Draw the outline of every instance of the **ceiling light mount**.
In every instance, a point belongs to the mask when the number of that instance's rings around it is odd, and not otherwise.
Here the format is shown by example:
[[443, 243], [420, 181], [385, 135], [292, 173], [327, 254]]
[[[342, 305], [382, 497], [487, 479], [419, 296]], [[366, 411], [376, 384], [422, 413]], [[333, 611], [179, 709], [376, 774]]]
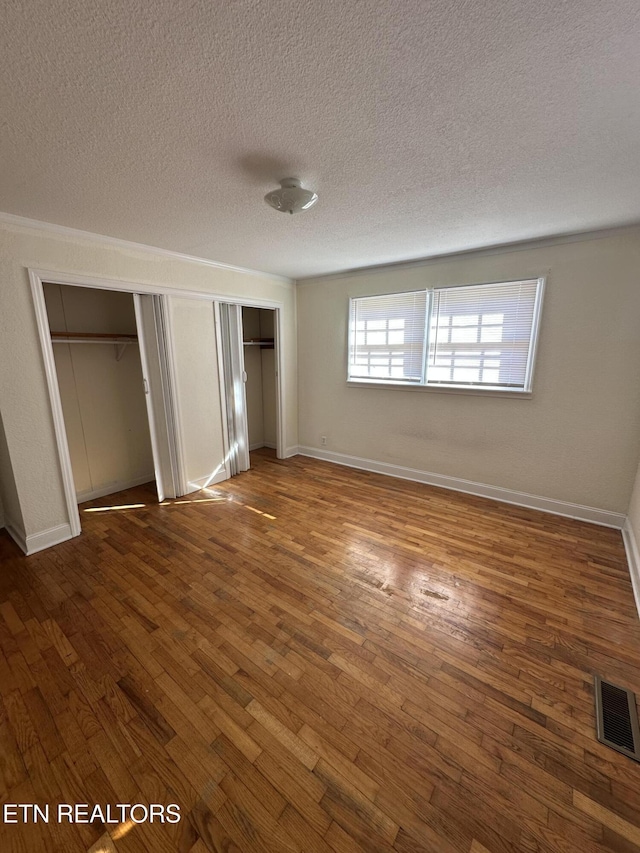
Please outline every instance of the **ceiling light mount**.
[[292, 214], [304, 211], [310, 208], [318, 201], [318, 195], [314, 191], [302, 188], [300, 179], [294, 178], [285, 178], [280, 181], [281, 187], [266, 194], [264, 198], [267, 203], [276, 210]]

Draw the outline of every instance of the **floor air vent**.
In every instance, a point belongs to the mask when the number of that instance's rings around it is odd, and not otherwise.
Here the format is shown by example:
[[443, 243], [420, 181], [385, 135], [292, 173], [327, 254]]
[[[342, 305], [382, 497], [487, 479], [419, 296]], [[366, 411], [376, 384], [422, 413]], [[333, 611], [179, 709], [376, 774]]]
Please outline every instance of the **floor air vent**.
[[597, 732], [597, 737], [600, 742], [614, 749], [635, 760], [640, 762], [640, 733], [635, 696], [633, 692], [605, 681], [595, 675], [595, 693]]

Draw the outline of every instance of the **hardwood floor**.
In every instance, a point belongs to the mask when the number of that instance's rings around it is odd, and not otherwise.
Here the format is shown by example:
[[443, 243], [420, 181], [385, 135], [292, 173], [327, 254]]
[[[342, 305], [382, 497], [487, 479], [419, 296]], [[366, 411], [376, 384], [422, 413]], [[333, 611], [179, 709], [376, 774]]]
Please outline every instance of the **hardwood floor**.
[[0, 536], [0, 757], [3, 803], [59, 803], [180, 805], [180, 823], [47, 823], [0, 825], [0, 851], [183, 851], [351, 853], [365, 851], [489, 853], [640, 850], [640, 765], [596, 743], [591, 682], [595, 672], [640, 693], [640, 632], [620, 532], [300, 457], [280, 462], [266, 451], [253, 454], [253, 470], [197, 495], [158, 506], [147, 486], [81, 506], [83, 536], [27, 559], [3, 532]]

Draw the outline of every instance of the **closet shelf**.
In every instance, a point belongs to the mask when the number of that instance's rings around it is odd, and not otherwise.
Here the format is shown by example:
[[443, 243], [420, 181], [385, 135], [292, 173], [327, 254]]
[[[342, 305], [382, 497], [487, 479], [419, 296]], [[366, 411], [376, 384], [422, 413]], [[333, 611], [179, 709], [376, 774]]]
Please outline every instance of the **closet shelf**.
[[274, 349], [274, 338], [252, 338], [247, 340], [243, 341], [244, 346], [258, 346], [262, 349]]
[[126, 346], [138, 343], [138, 336], [134, 334], [97, 333], [51, 332], [52, 343], [83, 344], [114, 344], [116, 347], [116, 360], [119, 361], [124, 353]]

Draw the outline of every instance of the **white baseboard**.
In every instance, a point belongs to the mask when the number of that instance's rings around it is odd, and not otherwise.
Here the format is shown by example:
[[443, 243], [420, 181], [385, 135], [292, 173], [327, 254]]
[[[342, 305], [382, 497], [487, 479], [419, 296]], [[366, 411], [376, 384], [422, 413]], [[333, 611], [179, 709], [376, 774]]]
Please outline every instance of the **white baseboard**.
[[479, 483], [458, 478], [376, 461], [311, 447], [299, 446], [298, 451], [301, 455], [323, 460], [350, 467], [382, 474], [483, 497], [502, 502], [618, 529], [622, 529], [625, 521], [624, 514], [534, 495], [500, 487]]
[[252, 444], [250, 444], [249, 449], [250, 452], [260, 449], [266, 446], [264, 442], [256, 442]]
[[[286, 447], [282, 458], [289, 458], [300, 454], [301, 450], [299, 446], [295, 445], [287, 448]], [[310, 454], [304, 454], [307, 455], [312, 455]]]
[[632, 528], [628, 518], [627, 518], [622, 529], [622, 535], [626, 553], [630, 577], [637, 610], [640, 617], [640, 551]]
[[69, 524], [65, 523], [26, 537], [26, 551], [27, 555], [33, 554], [55, 545], [73, 538], [73, 535]]
[[78, 492], [76, 496], [78, 503], [82, 503], [124, 490], [153, 481], [155, 481], [155, 473], [153, 472], [131, 480], [115, 481], [94, 489]]
[[70, 525], [66, 523], [32, 534], [25, 536], [24, 532], [8, 519], [5, 519], [5, 526], [8, 533], [22, 551], [28, 556], [60, 543], [68, 540], [72, 538], [72, 533]]

